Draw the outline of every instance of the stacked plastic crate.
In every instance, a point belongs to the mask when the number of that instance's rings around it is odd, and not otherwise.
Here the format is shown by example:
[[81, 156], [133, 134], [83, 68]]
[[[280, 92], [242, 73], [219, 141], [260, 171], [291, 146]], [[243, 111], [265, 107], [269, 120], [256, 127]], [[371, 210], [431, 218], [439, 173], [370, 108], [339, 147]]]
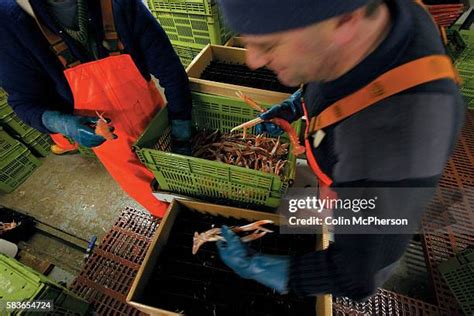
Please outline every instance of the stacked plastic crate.
[[207, 44], [223, 44], [230, 38], [232, 34], [224, 25], [223, 20], [215, 0], [148, 0], [148, 6], [163, 28], [165, 30], [185, 68]]
[[439, 265], [438, 268], [450, 289], [457, 300], [464, 313], [467, 315], [474, 315], [474, 246], [472, 246], [463, 252], [455, 257], [453, 257]]
[[50, 145], [51, 143], [49, 135], [42, 133], [35, 129], [30, 127], [20, 120], [14, 112], [12, 108], [8, 105], [6, 92], [0, 88], [0, 125], [13, 137], [19, 140], [27, 146], [33, 153], [36, 157], [46, 157], [50, 152]]
[[45, 156], [49, 150], [49, 144], [43, 134], [27, 126], [19, 120], [7, 103], [7, 95], [0, 87], [0, 184], [0, 193], [8, 193], [14, 190], [29, 177], [32, 173], [41, 163], [34, 155]]
[[464, 30], [460, 30], [459, 32], [465, 44], [465, 48], [464, 49], [455, 60], [455, 65], [458, 70], [461, 77], [462, 81], [461, 91], [470, 109], [474, 109], [474, 31]]
[[[25, 266], [16, 260], [0, 254], [0, 297], [5, 302], [15, 302], [20, 308], [14, 310], [13, 306], [3, 306], [6, 311], [6, 315], [35, 315], [40, 313], [46, 315], [91, 315], [90, 305], [85, 301], [70, 291], [51, 280], [45, 276]], [[30, 308], [21, 310], [21, 303], [26, 307], [28, 302], [30, 302]], [[36, 302], [35, 306], [31, 306], [31, 302]]]

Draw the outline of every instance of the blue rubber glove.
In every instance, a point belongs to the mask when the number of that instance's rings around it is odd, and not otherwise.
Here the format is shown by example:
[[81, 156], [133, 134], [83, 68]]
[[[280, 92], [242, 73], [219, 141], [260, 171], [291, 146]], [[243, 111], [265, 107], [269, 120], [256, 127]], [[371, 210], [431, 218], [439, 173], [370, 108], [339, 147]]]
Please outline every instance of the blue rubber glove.
[[282, 256], [259, 254], [251, 255], [245, 245], [241, 242], [239, 237], [226, 226], [221, 227], [221, 233], [225, 240], [217, 243], [218, 252], [223, 262], [228, 266], [236, 273], [243, 278], [252, 279], [264, 285], [277, 291], [282, 295], [288, 292], [287, 287], [289, 276], [289, 272], [290, 256]]
[[56, 111], [45, 111], [42, 116], [42, 121], [46, 128], [53, 133], [60, 133], [69, 137], [81, 145], [89, 148], [101, 145], [106, 139], [94, 133], [94, 128], [90, 127], [95, 124], [99, 118], [97, 117], [91, 117], [77, 116]]
[[[301, 102], [301, 90], [298, 90], [287, 99], [280, 104], [273, 105], [270, 109], [263, 113], [258, 116], [266, 121], [273, 118], [281, 118], [291, 123], [298, 119], [304, 115], [303, 108]], [[256, 134], [267, 133], [273, 136], [279, 136], [284, 132], [281, 128], [274, 124], [269, 122], [263, 122], [256, 126]]]
[[190, 156], [192, 154], [191, 149], [191, 145], [190, 141], [192, 133], [192, 125], [191, 120], [171, 120], [171, 142], [172, 152], [179, 154], [186, 155]]

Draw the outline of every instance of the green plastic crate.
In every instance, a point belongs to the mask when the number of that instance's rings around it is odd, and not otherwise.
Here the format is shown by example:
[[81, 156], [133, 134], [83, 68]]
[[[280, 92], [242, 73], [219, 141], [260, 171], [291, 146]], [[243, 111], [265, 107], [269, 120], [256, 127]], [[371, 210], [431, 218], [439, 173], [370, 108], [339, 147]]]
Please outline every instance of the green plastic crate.
[[467, 104], [470, 109], [474, 109], [474, 64], [471, 65], [466, 63], [460, 63], [459, 60], [456, 64], [456, 68], [458, 69], [459, 74], [462, 79], [461, 89], [460, 89], [463, 96]]
[[474, 31], [470, 30], [459, 30], [459, 32], [465, 42], [469, 44], [474, 44]]
[[193, 44], [183, 45], [177, 44], [173, 44], [173, 46], [183, 65], [186, 68], [192, 61], [201, 51], [205, 46]]
[[17, 150], [17, 147], [21, 147], [23, 145], [22, 144], [12, 137], [5, 131], [4, 131], [2, 127], [0, 127], [0, 160], [2, 160], [7, 156], [14, 150]]
[[474, 315], [474, 247], [471, 247], [455, 257], [451, 258], [447, 261], [439, 264], [438, 268], [452, 292], [458, 301], [460, 306], [466, 315]]
[[7, 100], [6, 98], [2, 99], [0, 94], [0, 119], [1, 121], [4, 117], [5, 118], [13, 113], [13, 109], [8, 105]]
[[34, 131], [39, 132], [26, 124], [20, 120], [11, 107], [10, 107], [7, 102], [5, 98], [4, 101], [0, 101], [0, 124], [4, 126], [8, 130], [12, 133], [16, 134], [15, 136], [22, 138], [26, 136]]
[[447, 42], [446, 50], [448, 55], [454, 60], [458, 59], [467, 46], [463, 38], [460, 33], [456, 30], [447, 30], [448, 44]]
[[463, 82], [461, 86], [461, 92], [467, 104], [469, 109], [474, 109], [474, 32], [467, 30], [460, 30], [459, 33], [466, 44], [466, 47], [463, 51], [455, 61], [455, 65], [458, 70]]
[[0, 86], [0, 104], [8, 102], [7, 101], [7, 99], [8, 95], [5, 90], [3, 90]]
[[[54, 308], [54, 312], [50, 313], [50, 315], [72, 315], [76, 316], [89, 315], [94, 315], [91, 309], [90, 304], [81, 298], [70, 291], [65, 289], [61, 287], [53, 286], [45, 286], [36, 296], [34, 299], [39, 300], [53, 301]], [[38, 312], [30, 312], [26, 311], [17, 314], [20, 315], [30, 316], [38, 315]]]
[[28, 274], [30, 273], [14, 261], [17, 261], [0, 253], [0, 300], [5, 301], [21, 301], [34, 298], [35, 296], [39, 294], [44, 285], [39, 281], [42, 281], [33, 274]]
[[[295, 178], [296, 158], [290, 151], [287, 164], [282, 177], [275, 175], [219, 162], [170, 153], [170, 130], [166, 108], [158, 113], [134, 146], [136, 152], [142, 163], [153, 172], [161, 190], [168, 191], [205, 199], [232, 201], [240, 204], [270, 207], [274, 208], [279, 205], [281, 198]], [[213, 130], [218, 129], [222, 132], [228, 132], [234, 127], [256, 117], [258, 113], [240, 100], [193, 92], [193, 123], [197, 130]], [[292, 124], [298, 134], [301, 129], [301, 120]], [[254, 133], [253, 127], [249, 132]], [[282, 137], [283, 142], [288, 138]]]
[[200, 15], [184, 13], [178, 13], [163, 11], [153, 11], [154, 16], [155, 16], [171, 41], [176, 44], [185, 45], [192, 43], [202, 45], [212, 44], [223, 45], [233, 34], [223, 25], [222, 20], [219, 14], [217, 7], [213, 6], [211, 15]]
[[[43, 275], [12, 258], [0, 254], [0, 300], [5, 301], [16, 301], [49, 300], [53, 301], [54, 311], [46, 314], [53, 315], [91, 315], [88, 303], [79, 297], [60, 285]], [[36, 315], [40, 314], [39, 312], [16, 310], [12, 315]]]
[[16, 148], [0, 161], [0, 192], [8, 193], [13, 191], [31, 175], [36, 168], [40, 166], [41, 163], [25, 146], [21, 145]]
[[154, 11], [158, 11], [178, 13], [182, 13], [204, 15], [208, 15], [212, 14], [212, 9], [215, 4], [215, 0], [148, 0], [148, 5], [150, 10]]
[[18, 118], [16, 114], [12, 112], [11, 114], [7, 115], [2, 118], [0, 116], [0, 123], [5, 126], [4, 127], [18, 135], [19, 137], [23, 137], [29, 133], [34, 129], [26, 124]]
[[31, 131], [22, 137], [22, 140], [33, 153], [37, 156], [41, 157], [45, 157], [51, 152], [50, 149], [52, 142], [50, 136], [42, 133], [34, 129], [31, 130]]

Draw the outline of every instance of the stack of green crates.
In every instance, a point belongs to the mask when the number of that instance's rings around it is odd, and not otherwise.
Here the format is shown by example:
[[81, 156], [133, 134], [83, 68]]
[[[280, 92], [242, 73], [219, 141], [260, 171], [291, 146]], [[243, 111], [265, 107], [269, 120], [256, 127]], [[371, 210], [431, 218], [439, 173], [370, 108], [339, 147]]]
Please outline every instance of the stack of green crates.
[[[88, 303], [65, 288], [56, 283], [45, 276], [24, 265], [16, 260], [0, 253], [0, 299], [4, 302], [25, 302], [43, 300], [52, 301], [54, 309], [53, 311], [40, 313], [43, 315], [93, 315], [89, 303]], [[23, 310], [17, 310], [6, 312], [14, 315], [32, 315], [39, 314], [38, 312]]]
[[167, 34], [183, 64], [186, 67], [199, 52], [208, 44], [213, 44], [222, 45], [233, 35], [224, 25], [223, 20], [218, 8], [214, 0], [148, 0], [148, 6]]
[[458, 30], [453, 29], [449, 29], [445, 32], [447, 32], [447, 36], [448, 42], [446, 46], [446, 50], [449, 57], [450, 56], [452, 60], [457, 60], [465, 49], [466, 48], [466, 44], [464, 40]]
[[[291, 145], [287, 163], [281, 177], [276, 175], [220, 162], [176, 154], [170, 152], [170, 130], [166, 107], [156, 115], [134, 146], [136, 152], [141, 161], [154, 175], [159, 185], [160, 190], [172, 192], [207, 200], [217, 203], [221, 201], [226, 203], [244, 207], [251, 207], [255, 206], [271, 208], [276, 208], [280, 203], [290, 184], [294, 181], [296, 168], [296, 158], [291, 152]], [[258, 112], [251, 108], [239, 99], [192, 92], [193, 102], [193, 123], [197, 130], [218, 130], [227, 134], [234, 127], [256, 117]], [[292, 124], [298, 135], [301, 129], [301, 120]], [[281, 140], [287, 143], [288, 139], [285, 133]], [[253, 127], [248, 133], [255, 133]]]
[[451, 258], [447, 261], [440, 264], [438, 268], [455, 297], [466, 315], [474, 315], [474, 247], [471, 247], [455, 257]]
[[42, 133], [27, 125], [18, 118], [7, 102], [7, 94], [0, 87], [0, 125], [4, 127], [10, 134], [22, 142], [38, 157], [46, 157], [50, 152], [51, 141], [49, 135]]
[[470, 109], [474, 109], [474, 31], [466, 30], [460, 30], [459, 32], [466, 45], [465, 49], [458, 56], [455, 61], [455, 65], [458, 70], [463, 82], [462, 81], [461, 91]]
[[13, 138], [0, 127], [0, 192], [4, 193], [8, 193], [13, 191], [22, 183], [40, 166], [41, 162], [21, 143]]

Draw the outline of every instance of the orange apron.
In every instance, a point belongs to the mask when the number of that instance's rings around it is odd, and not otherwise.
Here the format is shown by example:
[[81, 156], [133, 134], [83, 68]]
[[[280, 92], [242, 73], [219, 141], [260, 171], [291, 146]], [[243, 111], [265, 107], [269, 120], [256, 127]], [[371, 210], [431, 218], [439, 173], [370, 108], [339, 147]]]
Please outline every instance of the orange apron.
[[123, 47], [115, 30], [111, 0], [101, 0], [103, 21], [105, 37], [104, 46], [110, 50], [110, 56], [103, 59], [82, 64], [78, 61], [72, 59], [67, 46], [62, 39], [37, 21], [43, 33], [50, 43], [52, 48], [66, 69], [64, 73], [74, 96], [74, 111], [75, 115], [92, 116], [97, 116], [96, 111], [110, 119], [118, 139], [110, 140], [92, 149], [113, 178], [122, 188], [126, 192], [152, 214], [161, 217], [165, 214], [168, 204], [157, 200], [153, 195], [150, 184], [154, 177], [152, 173], [143, 166], [132, 150], [132, 146], [164, 103], [164, 102], [153, 81], [147, 82], [141, 75], [129, 54], [119, 54]]
[[[336, 194], [330, 188], [333, 183], [332, 179], [322, 171], [317, 162], [312, 151], [313, 147], [310, 143], [309, 136], [321, 133], [323, 129], [351, 116], [364, 109], [384, 99], [403, 91], [421, 84], [436, 80], [449, 78], [459, 83], [459, 77], [448, 56], [442, 55], [434, 55], [425, 57], [412, 61], [388, 71], [377, 78], [366, 86], [350, 95], [332, 104], [318, 115], [310, 120], [306, 127], [305, 134], [305, 144], [308, 163], [318, 179], [320, 190], [320, 198], [328, 197], [335, 198]], [[302, 103], [305, 116], [309, 119], [308, 112], [304, 101], [302, 97]]]

